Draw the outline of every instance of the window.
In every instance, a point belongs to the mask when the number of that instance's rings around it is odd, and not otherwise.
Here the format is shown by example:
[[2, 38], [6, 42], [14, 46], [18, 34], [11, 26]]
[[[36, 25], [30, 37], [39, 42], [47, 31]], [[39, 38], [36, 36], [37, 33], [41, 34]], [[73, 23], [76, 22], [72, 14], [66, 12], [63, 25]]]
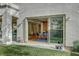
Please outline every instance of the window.
[[51, 17], [50, 22], [50, 42], [53, 43], [63, 43], [63, 16], [54, 16], [56, 17]]

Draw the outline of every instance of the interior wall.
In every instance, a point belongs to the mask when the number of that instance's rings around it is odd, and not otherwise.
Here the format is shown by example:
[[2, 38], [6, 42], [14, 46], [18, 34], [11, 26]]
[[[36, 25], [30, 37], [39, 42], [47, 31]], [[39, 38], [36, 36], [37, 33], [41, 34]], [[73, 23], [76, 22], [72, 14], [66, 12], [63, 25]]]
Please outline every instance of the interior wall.
[[28, 24], [28, 30], [29, 34], [35, 33], [39, 33], [41, 29], [40, 24], [34, 21], [35, 22], [28, 22], [29, 26]]
[[48, 30], [48, 22], [47, 21], [43, 21], [43, 32], [47, 32]]
[[[29, 34], [36, 33], [40, 33], [41, 31], [41, 24], [42, 22], [43, 29], [42, 27], [43, 31], [41, 32], [47, 32], [48, 30], [48, 21], [47, 20], [49, 19], [44, 19], [40, 20], [41, 22], [39, 23], [38, 24], [39, 20], [35, 21], [31, 20], [34, 22], [28, 22], [29, 26], [28, 24], [28, 30]], [[29, 21], [29, 20], [28, 19], [28, 21]]]

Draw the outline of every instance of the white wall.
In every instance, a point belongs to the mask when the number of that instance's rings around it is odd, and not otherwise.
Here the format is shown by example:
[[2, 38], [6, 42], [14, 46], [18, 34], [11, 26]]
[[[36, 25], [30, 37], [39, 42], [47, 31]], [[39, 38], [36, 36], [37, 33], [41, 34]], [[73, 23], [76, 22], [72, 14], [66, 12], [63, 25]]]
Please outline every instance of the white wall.
[[[21, 13], [21, 17], [20, 20], [22, 21], [20, 21], [21, 23], [24, 18], [25, 17], [32, 16], [36, 16], [49, 15], [62, 14], [66, 14], [66, 18], [70, 17], [68, 18], [70, 19], [66, 21], [66, 44], [67, 46], [71, 46], [74, 44], [72, 44], [74, 40], [79, 40], [79, 12], [78, 14], [79, 7], [78, 9], [79, 4], [54, 4], [56, 3], [52, 4], [54, 3], [50, 4], [38, 4], [29, 3], [25, 4], [16, 4], [20, 6]], [[23, 34], [22, 33], [23, 29], [22, 31], [22, 26], [20, 27], [20, 31], [19, 35], [22, 37]]]

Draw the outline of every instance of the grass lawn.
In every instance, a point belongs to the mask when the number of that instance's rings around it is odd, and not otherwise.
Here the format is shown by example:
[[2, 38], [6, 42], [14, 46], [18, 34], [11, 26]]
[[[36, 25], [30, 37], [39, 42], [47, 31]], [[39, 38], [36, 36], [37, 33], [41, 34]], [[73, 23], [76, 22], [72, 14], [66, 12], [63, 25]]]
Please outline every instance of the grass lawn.
[[70, 56], [71, 54], [72, 53], [62, 51], [50, 50], [51, 49], [38, 48], [28, 46], [14, 45], [0, 45], [0, 55], [5, 56]]

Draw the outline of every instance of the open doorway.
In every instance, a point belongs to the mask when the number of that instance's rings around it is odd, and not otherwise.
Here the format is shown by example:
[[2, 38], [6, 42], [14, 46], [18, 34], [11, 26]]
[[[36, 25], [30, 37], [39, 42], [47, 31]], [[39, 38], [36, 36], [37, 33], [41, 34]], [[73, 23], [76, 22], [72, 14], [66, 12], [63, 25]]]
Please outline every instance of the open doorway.
[[17, 17], [12, 16], [12, 41], [15, 41], [16, 43], [17, 39]]
[[54, 44], [64, 44], [65, 46], [66, 34], [66, 18], [65, 14], [62, 14], [58, 15], [53, 15], [45, 16], [31, 17], [27, 17], [28, 27], [27, 25], [28, 29], [27, 31], [28, 33], [27, 41], [28, 40], [27, 42], [30, 43], [28, 42], [35, 44], [42, 44], [40, 43], [49, 44], [47, 43]]
[[44, 43], [48, 43], [48, 18], [41, 17], [43, 18], [39, 17], [31, 17], [27, 18], [28, 20], [28, 42], [30, 43], [37, 44]]

